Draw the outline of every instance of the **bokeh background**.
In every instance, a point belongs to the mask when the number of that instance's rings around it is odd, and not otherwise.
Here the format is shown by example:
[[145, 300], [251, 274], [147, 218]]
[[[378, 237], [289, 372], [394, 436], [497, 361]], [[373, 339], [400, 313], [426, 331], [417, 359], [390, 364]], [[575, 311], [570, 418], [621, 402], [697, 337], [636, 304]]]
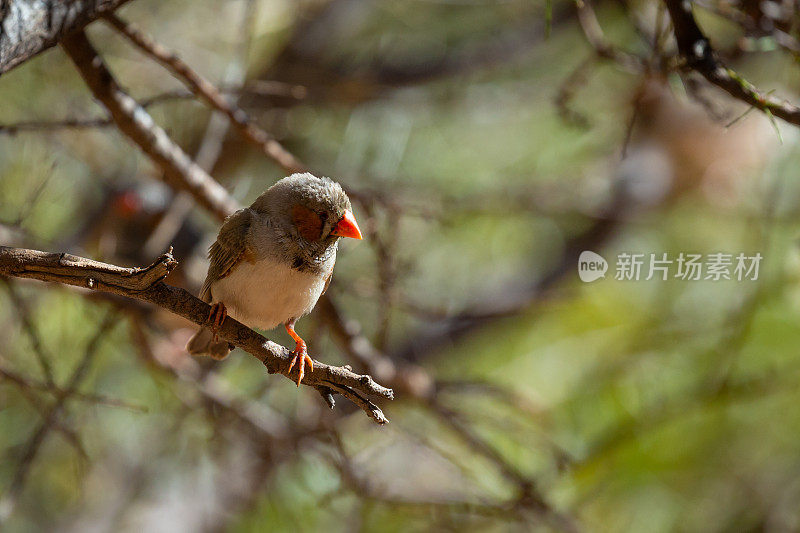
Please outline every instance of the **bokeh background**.
[[[591, 45], [572, 2], [512, 0], [303, 1], [275, 0], [174, 1], [134, 0], [118, 13], [173, 50], [315, 171], [341, 181], [349, 190], [366, 240], [342, 244], [330, 295], [344, 333], [314, 312], [298, 325], [316, 359], [381, 374], [397, 399], [378, 402], [391, 422], [380, 428], [342, 399], [330, 412], [316, 393], [266, 373], [263, 365], [238, 349], [222, 363], [191, 359], [182, 349], [194, 327], [168, 313], [132, 302], [53, 285], [0, 278], [0, 527], [6, 531], [420, 531], [432, 529], [498, 531], [795, 531], [800, 529], [800, 311], [798, 229], [800, 218], [800, 146], [796, 128], [738, 102], [680, 66], [665, 9], [658, 1], [598, 2], [593, 7], [612, 54]], [[0, 244], [74, 253], [121, 265], [146, 265], [172, 244], [180, 266], [167, 281], [196, 291], [206, 271], [205, 251], [220, 225], [212, 215], [162, 182], [159, 169], [109, 122], [62, 50], [55, 48], [0, 77]], [[287, 172], [241, 138], [169, 74], [100, 20], [87, 33], [125, 90], [144, 103], [154, 119], [244, 205]], [[696, 18], [727, 62], [763, 91], [793, 100], [800, 85], [793, 42], [797, 19], [792, 2], [711, 2], [695, 4]], [[614, 260], [621, 253], [760, 253], [763, 257], [757, 281], [614, 280]], [[588, 284], [577, 279], [577, 257], [582, 250], [594, 250], [612, 263], [605, 278]], [[267, 336], [289, 346], [288, 336], [276, 329]]]

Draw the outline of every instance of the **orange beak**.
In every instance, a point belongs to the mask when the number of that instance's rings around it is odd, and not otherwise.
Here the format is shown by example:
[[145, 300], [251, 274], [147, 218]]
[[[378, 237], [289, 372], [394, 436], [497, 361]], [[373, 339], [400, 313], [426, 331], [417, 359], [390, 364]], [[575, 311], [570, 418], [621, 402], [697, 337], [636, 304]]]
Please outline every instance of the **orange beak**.
[[343, 237], [348, 237], [360, 240], [363, 238], [355, 218], [351, 211], [347, 210], [344, 215], [335, 226], [331, 233], [331, 235]]

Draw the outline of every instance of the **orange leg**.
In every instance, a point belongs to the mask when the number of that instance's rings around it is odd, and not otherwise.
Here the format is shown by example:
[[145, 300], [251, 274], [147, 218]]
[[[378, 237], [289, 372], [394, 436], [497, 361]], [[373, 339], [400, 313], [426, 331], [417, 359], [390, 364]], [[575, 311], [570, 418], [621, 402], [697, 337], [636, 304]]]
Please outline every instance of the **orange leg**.
[[296, 342], [295, 350], [292, 353], [294, 357], [289, 368], [289, 373], [297, 363], [299, 371], [299, 376], [297, 382], [298, 388], [304, 375], [304, 371], [305, 363], [307, 363], [311, 372], [313, 372], [313, 361], [308, 355], [305, 341], [294, 331], [295, 320], [293, 318], [284, 325], [289, 334]]
[[227, 310], [225, 306], [221, 301], [217, 303], [213, 304], [210, 311], [208, 320], [212, 322], [211, 329], [214, 334], [214, 343], [218, 340], [217, 330], [224, 322], [227, 316]]

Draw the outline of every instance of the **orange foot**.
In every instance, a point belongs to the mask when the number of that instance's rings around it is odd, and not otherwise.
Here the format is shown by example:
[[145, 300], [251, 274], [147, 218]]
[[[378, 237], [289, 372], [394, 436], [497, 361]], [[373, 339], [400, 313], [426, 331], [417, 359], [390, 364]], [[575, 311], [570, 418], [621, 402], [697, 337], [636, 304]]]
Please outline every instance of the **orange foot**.
[[295, 320], [291, 320], [285, 324], [285, 327], [290, 336], [296, 341], [296, 348], [291, 352], [294, 356], [289, 368], [289, 372], [290, 374], [296, 363], [298, 365], [299, 375], [297, 381], [298, 388], [304, 376], [305, 364], [309, 364], [309, 371], [313, 373], [313, 360], [308, 356], [306, 343], [294, 330]]
[[216, 344], [218, 340], [218, 329], [222, 326], [227, 316], [227, 310], [225, 306], [221, 301], [217, 303], [213, 304], [210, 311], [208, 320], [212, 322], [211, 329], [214, 334], [213, 340]]

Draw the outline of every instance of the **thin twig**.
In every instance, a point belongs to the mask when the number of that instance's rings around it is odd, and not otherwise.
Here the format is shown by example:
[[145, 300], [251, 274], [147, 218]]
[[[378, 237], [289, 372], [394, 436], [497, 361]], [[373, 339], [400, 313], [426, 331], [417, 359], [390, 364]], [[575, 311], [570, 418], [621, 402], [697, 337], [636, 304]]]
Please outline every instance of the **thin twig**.
[[213, 84], [190, 67], [173, 52], [154, 40], [131, 24], [122, 20], [114, 14], [110, 14], [106, 19], [111, 25], [147, 55], [151, 57], [173, 73], [192, 92], [229, 118], [241, 135], [250, 142], [261, 149], [271, 158], [289, 172], [301, 172], [306, 170], [306, 166], [269, 134], [254, 124], [244, 110], [229, 102]]

